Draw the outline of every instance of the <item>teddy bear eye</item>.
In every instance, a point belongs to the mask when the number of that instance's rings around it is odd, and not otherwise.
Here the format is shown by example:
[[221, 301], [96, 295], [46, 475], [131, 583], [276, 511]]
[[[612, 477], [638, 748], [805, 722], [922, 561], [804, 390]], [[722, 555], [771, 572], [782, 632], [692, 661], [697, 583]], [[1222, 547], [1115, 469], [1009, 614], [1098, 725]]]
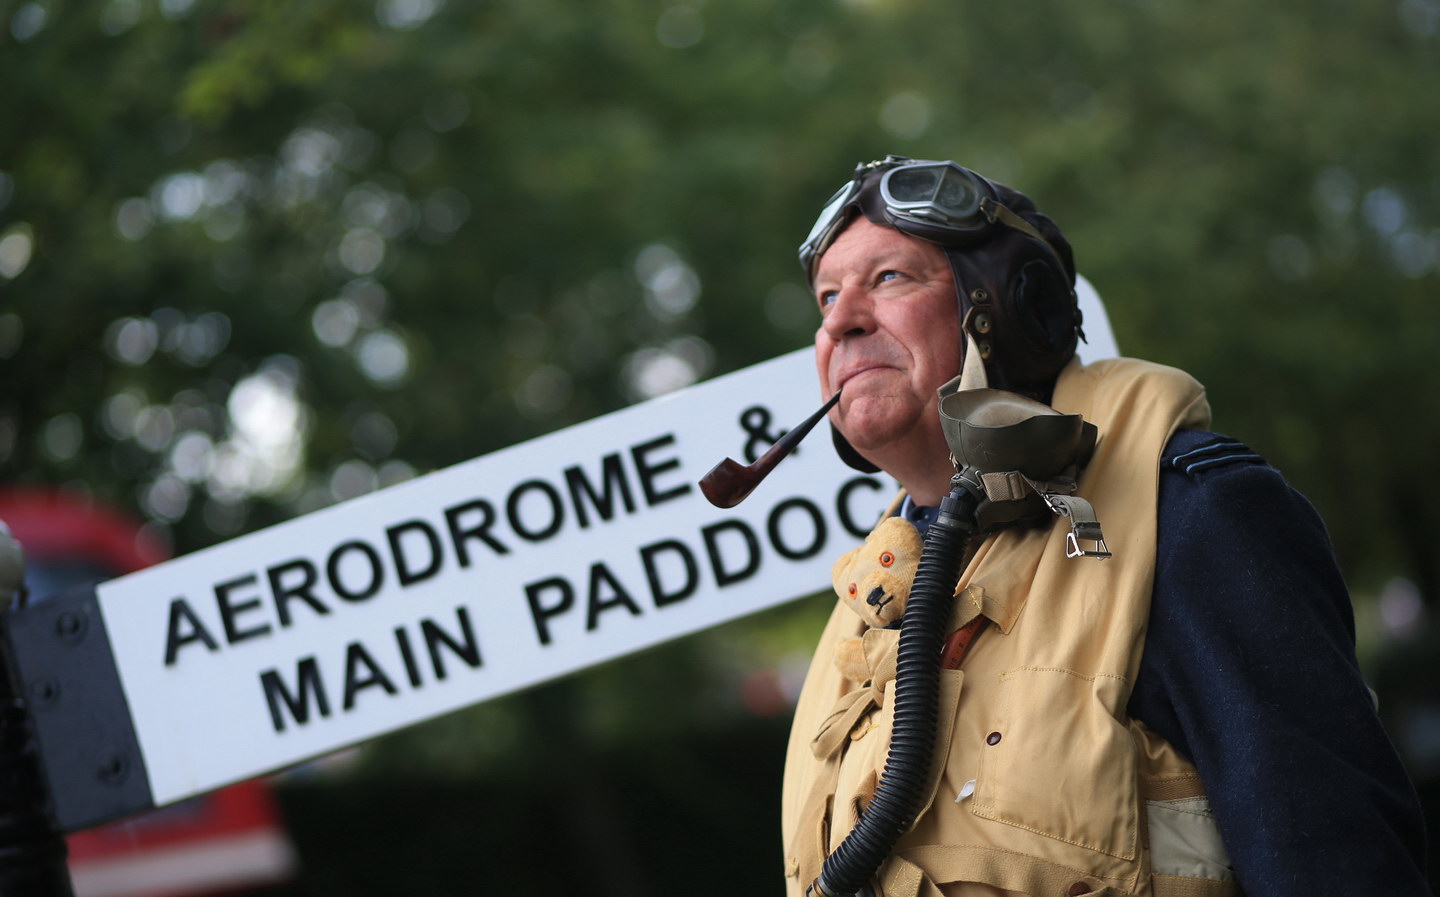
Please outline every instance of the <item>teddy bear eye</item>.
[[849, 585], [848, 592], [851, 597], [855, 597], [857, 593], [857, 585], [853, 582]]
[[893, 554], [887, 551], [881, 554], [879, 560], [880, 564], [884, 567], [890, 567], [894, 562], [895, 558]]

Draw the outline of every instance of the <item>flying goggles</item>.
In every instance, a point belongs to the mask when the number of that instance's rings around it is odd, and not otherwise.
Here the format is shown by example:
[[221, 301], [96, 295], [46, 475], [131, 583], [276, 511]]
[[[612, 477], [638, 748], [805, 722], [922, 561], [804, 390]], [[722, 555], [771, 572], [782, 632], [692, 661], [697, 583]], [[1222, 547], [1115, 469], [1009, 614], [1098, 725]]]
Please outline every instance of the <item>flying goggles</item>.
[[848, 223], [852, 206], [877, 223], [884, 223], [906, 234], [947, 246], [962, 246], [978, 243], [989, 237], [996, 226], [1007, 226], [1040, 241], [1054, 254], [1054, 250], [1032, 225], [1000, 203], [994, 185], [984, 177], [951, 161], [916, 160], [890, 154], [885, 159], [857, 165], [852, 180], [841, 187], [828, 201], [798, 253], [808, 281], [813, 281], [816, 263]]

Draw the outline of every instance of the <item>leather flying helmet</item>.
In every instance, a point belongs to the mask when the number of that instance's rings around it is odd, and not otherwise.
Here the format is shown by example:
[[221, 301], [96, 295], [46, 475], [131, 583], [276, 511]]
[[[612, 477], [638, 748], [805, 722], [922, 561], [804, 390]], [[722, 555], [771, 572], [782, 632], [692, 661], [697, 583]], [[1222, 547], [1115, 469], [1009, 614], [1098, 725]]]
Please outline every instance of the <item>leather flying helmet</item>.
[[[1059, 371], [1068, 363], [1083, 332], [1074, 288], [1075, 270], [1071, 249], [1058, 227], [1024, 195], [950, 161], [916, 160], [892, 154], [881, 160], [858, 165], [851, 179], [831, 197], [798, 253], [811, 287], [819, 258], [859, 214], [877, 224], [941, 246], [954, 274], [963, 340], [974, 339], [990, 385], [1048, 403]], [[837, 451], [849, 466], [869, 473], [878, 470], [831, 428]]]

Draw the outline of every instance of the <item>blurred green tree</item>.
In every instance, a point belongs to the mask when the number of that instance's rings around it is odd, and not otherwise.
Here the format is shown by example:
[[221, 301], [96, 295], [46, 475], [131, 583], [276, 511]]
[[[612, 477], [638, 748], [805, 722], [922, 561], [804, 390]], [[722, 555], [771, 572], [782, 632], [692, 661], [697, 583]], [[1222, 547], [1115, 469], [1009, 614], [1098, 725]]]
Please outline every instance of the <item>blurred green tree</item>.
[[1222, 2], [1199, 10], [1173, 3], [1098, 10], [1041, 2], [995, 14], [978, 5], [877, 0], [660, 6], [612, 0], [578, 11], [547, 3], [219, 4], [10, 3], [1, 69], [9, 102], [0, 150], [2, 353], [12, 370], [0, 421], [0, 453], [12, 478], [70, 481], [142, 510], [186, 550], [434, 466], [445, 465], [801, 343], [812, 324], [788, 251], [817, 202], [854, 161], [890, 151], [958, 158], [1030, 192], [1069, 230], [1083, 268], [1107, 296], [1125, 350], [1191, 368], [1212, 388], [1221, 424], [1264, 449], [1328, 511], [1344, 561], [1361, 583], [1400, 569], [1438, 593], [1422, 493], [1410, 484], [1436, 444], [1435, 416], [1410, 412], [1406, 397], [1433, 389], [1437, 173], [1425, 139], [1440, 113], [1423, 87], [1436, 73], [1434, 0], [1371, 5], [1283, 4], [1261, 12]]

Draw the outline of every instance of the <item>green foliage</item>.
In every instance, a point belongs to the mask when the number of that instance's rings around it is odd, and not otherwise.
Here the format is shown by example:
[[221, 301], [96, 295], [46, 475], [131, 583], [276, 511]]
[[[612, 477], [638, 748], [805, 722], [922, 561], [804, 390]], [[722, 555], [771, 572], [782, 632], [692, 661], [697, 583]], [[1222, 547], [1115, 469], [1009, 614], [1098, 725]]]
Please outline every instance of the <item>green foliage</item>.
[[[1126, 351], [1190, 368], [1212, 388], [1220, 426], [1256, 443], [1313, 495], [1332, 521], [1345, 563], [1362, 585], [1397, 570], [1435, 586], [1435, 561], [1403, 548], [1422, 520], [1409, 483], [1436, 446], [1435, 416], [1407, 414], [1401, 396], [1433, 390], [1437, 175], [1426, 139], [1440, 115], [1425, 89], [1436, 70], [1434, 3], [1240, 5], [1022, 3], [1000, 13], [983, 4], [882, 0], [660, 6], [613, 0], [579, 9], [552, 3], [341, 3], [12, 4], [0, 74], [10, 89], [0, 165], [8, 180], [5, 228], [25, 225], [30, 263], [2, 285], [5, 307], [22, 329], [1, 428], [9, 478], [82, 483], [171, 527], [182, 551], [334, 499], [333, 473], [348, 462], [362, 488], [390, 458], [420, 469], [451, 463], [636, 399], [635, 366], [655, 351], [677, 353], [702, 377], [800, 345], [811, 325], [796, 293], [791, 248], [820, 201], [856, 160], [892, 151], [960, 159], [1027, 190], [1068, 230], [1083, 269], [1105, 294]], [[186, 427], [162, 427], [137, 447], [132, 421], [105, 415], [105, 400], [128, 389], [178, 420], [176, 395], [199, 403], [191, 421], [218, 447], [234, 434], [225, 403], [235, 384], [278, 356], [307, 412], [299, 459], [260, 488], [191, 473], [177, 486], [167, 452]], [[650, 300], [635, 261], [654, 243], [673, 250], [656, 264], [698, 276], [699, 302]], [[112, 323], [165, 310], [143, 364], [116, 357]], [[177, 357], [178, 329], [207, 312], [223, 314], [229, 332], [220, 351]], [[407, 362], [402, 376], [365, 376], [360, 349], [375, 332], [399, 339]], [[62, 456], [45, 451], [47, 426], [66, 413], [78, 415], [83, 447]], [[1363, 468], [1373, 488], [1355, 491], [1334, 470]], [[311, 325], [321, 306], [333, 324], [329, 346]]]

